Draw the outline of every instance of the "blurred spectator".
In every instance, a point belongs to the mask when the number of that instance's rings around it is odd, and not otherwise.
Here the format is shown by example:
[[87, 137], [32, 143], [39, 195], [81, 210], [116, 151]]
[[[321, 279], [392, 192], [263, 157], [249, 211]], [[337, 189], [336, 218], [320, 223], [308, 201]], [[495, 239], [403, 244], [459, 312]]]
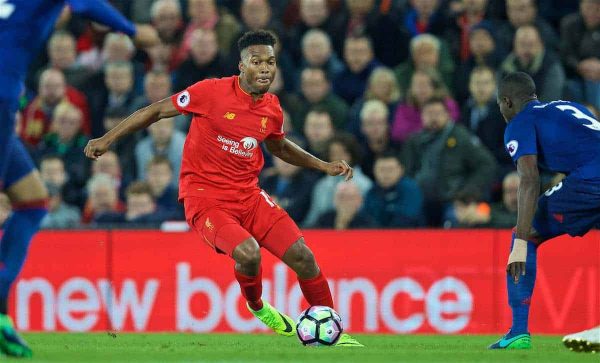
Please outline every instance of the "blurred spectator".
[[440, 12], [440, 0], [410, 0], [410, 10], [407, 11], [404, 20], [404, 25], [408, 30], [412, 38], [413, 37], [425, 33], [430, 33], [439, 35], [443, 35], [444, 31], [445, 20], [441, 10]]
[[448, 215], [450, 215], [449, 219], [444, 222], [444, 227], [463, 228], [479, 228], [488, 227], [491, 219], [491, 210], [489, 204], [480, 200], [479, 199], [477, 194], [466, 194], [458, 195], [447, 212]]
[[504, 170], [510, 170], [514, 169], [514, 164], [505, 149], [504, 142], [504, 131], [506, 124], [502, 115], [496, 102], [496, 90], [497, 84], [493, 70], [487, 67], [477, 67], [472, 71], [469, 83], [470, 97], [463, 107], [461, 114], [461, 124], [465, 126], [479, 138], [484, 146], [493, 154], [496, 160]]
[[299, 0], [299, 11], [300, 21], [288, 31], [287, 43], [291, 54], [294, 59], [300, 59], [302, 54], [301, 51], [301, 46], [302, 40], [307, 32], [314, 29], [320, 30], [330, 35], [333, 34], [333, 18], [330, 14], [329, 9], [327, 4], [327, 0]]
[[387, 152], [377, 156], [373, 169], [375, 180], [375, 184], [366, 195], [363, 210], [370, 215], [371, 215], [380, 227], [395, 228], [401, 227], [405, 228], [410, 227], [417, 227], [422, 224], [424, 219], [423, 210], [423, 196], [416, 182], [408, 177], [404, 176], [404, 169], [397, 154], [393, 152]]
[[155, 0], [150, 9], [152, 24], [157, 31], [162, 42], [167, 44], [178, 45], [181, 41], [183, 34], [183, 27], [184, 25], [181, 8], [179, 0]]
[[146, 181], [151, 189], [153, 197], [158, 207], [165, 215], [169, 219], [176, 219], [185, 220], [182, 205], [178, 201], [178, 189], [173, 186], [173, 172], [170, 161], [163, 156], [156, 156], [147, 164], [147, 177]]
[[[242, 26], [241, 33], [248, 31], [254, 31], [264, 29], [268, 29], [280, 36], [283, 34], [283, 27], [280, 22], [272, 17], [272, 10], [268, 0], [242, 0], [240, 8], [240, 17], [242, 21]], [[233, 48], [231, 54], [237, 54], [237, 48]], [[233, 42], [233, 43], [235, 47], [235, 42]]]
[[[318, 177], [315, 173], [306, 171], [299, 167], [288, 163], [274, 156], [273, 161], [273, 168], [266, 170], [261, 179], [261, 186], [271, 197], [278, 205], [285, 209], [292, 219], [298, 223], [303, 221], [310, 207], [310, 203], [313, 190]], [[291, 137], [293, 141], [301, 146], [303, 143]]]
[[536, 0], [506, 0], [506, 9], [508, 20], [498, 27], [497, 32], [499, 47], [505, 50], [510, 49], [513, 44], [517, 29], [529, 25], [538, 29], [540, 40], [550, 50], [557, 50], [559, 45], [559, 38], [554, 29], [547, 21], [537, 15], [537, 11]]
[[570, 80], [569, 85], [570, 96], [581, 102], [587, 102], [600, 109], [600, 0], [581, 0], [579, 13], [568, 15], [561, 22], [561, 45], [563, 61], [569, 73]]
[[424, 104], [430, 99], [434, 97], [443, 98], [452, 120], [457, 120], [460, 116], [459, 105], [450, 97], [448, 92], [437, 72], [431, 70], [429, 71], [417, 71], [413, 74], [406, 98], [405, 102], [398, 105], [394, 118], [391, 135], [393, 140], [397, 142], [403, 142], [411, 135], [419, 131], [423, 128], [423, 123], [421, 119], [421, 111]]
[[526, 26], [519, 27], [515, 34], [513, 52], [505, 59], [500, 68], [501, 74], [505, 75], [513, 72], [520, 71], [528, 73], [535, 81], [538, 98], [543, 102], [548, 102], [562, 98], [565, 81], [565, 73], [558, 57], [545, 47], [538, 31], [535, 26]]
[[161, 43], [147, 49], [147, 53], [149, 58], [149, 64], [148, 68], [152, 70], [168, 72], [173, 72], [182, 63], [185, 58], [181, 60], [176, 60], [175, 55], [176, 46], [171, 44]]
[[41, 228], [46, 229], [58, 229], [75, 228], [79, 226], [81, 219], [81, 214], [78, 208], [64, 202], [62, 196], [61, 188], [47, 183], [46, 185], [49, 195], [48, 213], [41, 222]]
[[[139, 141], [135, 148], [135, 154], [138, 171], [138, 179], [146, 179], [146, 171], [145, 166], [149, 163], [151, 159], [158, 155], [164, 156], [170, 161], [174, 175], [179, 176], [180, 167], [182, 156], [184, 142], [186, 137], [181, 131], [174, 129], [174, 118], [166, 118], [154, 123], [148, 127], [149, 136], [146, 137]], [[178, 177], [173, 179], [171, 184], [176, 188], [178, 184]]]
[[225, 10], [218, 8], [215, 0], [188, 0], [188, 13], [190, 20], [185, 30], [182, 45], [178, 51], [184, 59], [186, 57], [192, 46], [193, 33], [199, 29], [215, 31], [219, 49], [224, 57], [227, 57], [232, 45], [238, 38], [240, 34], [240, 25], [236, 18]]
[[157, 102], [169, 96], [173, 93], [172, 90], [171, 77], [166, 71], [155, 71], [150, 71], [145, 75], [144, 82], [144, 94], [138, 97], [134, 100], [130, 109], [130, 114], [153, 103]]
[[55, 108], [60, 102], [67, 101], [72, 104], [80, 110], [83, 116], [82, 130], [88, 135], [90, 131], [90, 126], [89, 111], [86, 96], [72, 87], [67, 85], [63, 73], [57, 69], [47, 69], [41, 73], [38, 89], [38, 96], [34, 98], [24, 111], [21, 126], [21, 131], [20, 135], [21, 139], [30, 145], [35, 146], [50, 130], [52, 115]]
[[145, 67], [143, 63], [135, 57], [137, 51], [131, 38], [123, 34], [113, 33], [109, 33], [105, 38], [102, 50], [103, 65], [114, 62], [126, 62], [131, 64], [133, 73], [133, 89], [136, 95], [141, 93], [143, 87], [142, 85], [145, 71]]
[[414, 178], [423, 191], [425, 199], [425, 208], [428, 225], [433, 226], [440, 226], [443, 211], [449, 203], [455, 199], [457, 195], [464, 195], [473, 192], [483, 195], [487, 194], [496, 171], [496, 163], [490, 152], [480, 143], [479, 139], [465, 128], [452, 122], [444, 99], [438, 98], [432, 98], [423, 106], [422, 113], [424, 129], [411, 137], [403, 147], [402, 162], [406, 169], [406, 174]]
[[93, 117], [93, 123], [92, 136], [98, 137], [104, 134], [103, 121], [106, 111], [112, 108], [123, 107], [130, 110], [135, 98], [134, 87], [134, 74], [133, 65], [129, 62], [120, 61], [116, 62], [110, 62], [105, 65], [104, 71], [97, 74], [103, 78], [101, 82], [94, 85], [90, 84], [89, 87], [95, 87], [88, 92], [94, 96], [90, 96], [90, 101]]
[[216, 78], [224, 76], [228, 71], [225, 60], [221, 54], [217, 40], [217, 35], [215, 31], [208, 29], [197, 29], [192, 33], [191, 37], [189, 57], [178, 67], [174, 73], [174, 91], [178, 92], [197, 82], [207, 78]]
[[447, 51], [442, 49], [442, 42], [436, 37], [430, 34], [422, 34], [413, 38], [410, 43], [410, 51], [411, 57], [397, 66], [394, 70], [402, 92], [406, 93], [413, 75], [417, 71], [430, 70], [436, 70], [440, 75], [446, 87], [451, 87], [453, 83], [454, 64]]
[[364, 93], [368, 79], [371, 73], [380, 64], [374, 57], [372, 41], [367, 36], [350, 36], [345, 39], [344, 46], [344, 56], [345, 66], [343, 71], [336, 76], [334, 83], [334, 91], [347, 102], [351, 104]]
[[67, 31], [57, 30], [50, 38], [48, 42], [47, 48], [49, 59], [48, 67], [57, 69], [63, 72], [66, 82], [70, 85], [80, 90], [91, 75], [91, 71], [76, 62], [77, 51], [76, 46], [76, 41], [73, 35]]
[[363, 195], [359, 187], [353, 181], [340, 183], [334, 187], [333, 208], [323, 213], [319, 217], [315, 227], [320, 228], [333, 228], [337, 230], [341, 230], [367, 228], [373, 228], [377, 226], [369, 212], [363, 209]]
[[[354, 168], [352, 182], [358, 186], [360, 193], [364, 196], [372, 186], [372, 182], [362, 171], [360, 167], [360, 146], [356, 140], [352, 135], [344, 133], [338, 133], [327, 144], [327, 161], [345, 160], [350, 166]], [[313, 227], [317, 222], [320, 215], [326, 212], [334, 207], [333, 198], [337, 185], [345, 180], [343, 176], [331, 176], [327, 175], [318, 180], [313, 191], [310, 209], [303, 223], [307, 227]]]
[[492, 204], [491, 209], [491, 217], [489, 226], [495, 228], [512, 228], [516, 226], [517, 221], [518, 191], [520, 179], [517, 172], [513, 171], [505, 176], [502, 183], [502, 196], [503, 194], [502, 202]]
[[488, 0], [462, 0], [460, 12], [452, 13], [449, 25], [445, 31], [445, 36], [450, 46], [451, 52], [454, 58], [463, 62], [467, 60], [471, 55], [469, 36], [473, 29], [480, 25], [486, 18], [486, 9], [488, 4]]
[[361, 125], [361, 132], [363, 143], [363, 155], [361, 163], [361, 169], [369, 178], [374, 179], [373, 168], [374, 162], [377, 156], [389, 152], [399, 152], [400, 148], [399, 145], [391, 141], [390, 134], [388, 108], [383, 102], [376, 100], [370, 100], [364, 103], [360, 113]]
[[320, 108], [313, 108], [308, 113], [305, 119], [303, 131], [307, 141], [307, 151], [320, 158], [325, 159], [327, 144], [334, 135], [335, 132], [331, 116], [327, 110]]
[[161, 222], [166, 220], [164, 214], [158, 210], [150, 187], [146, 182], [137, 181], [133, 183], [127, 188], [126, 195], [126, 210], [122, 212], [107, 211], [102, 213], [97, 213], [93, 221], [99, 225], [108, 224], [123, 224], [125, 223], [150, 227], [158, 228]]
[[55, 155], [44, 155], [40, 162], [40, 175], [44, 183], [48, 186], [61, 191], [62, 199], [68, 204], [74, 205], [79, 208], [83, 208], [84, 201], [83, 190], [82, 186], [76, 184], [70, 180], [65, 168], [63, 160], [59, 157]]
[[368, 80], [367, 87], [362, 97], [356, 100], [352, 106], [350, 111], [348, 120], [345, 127], [346, 130], [359, 137], [361, 136], [360, 130], [361, 126], [361, 122], [360, 113], [365, 103], [370, 100], [378, 100], [383, 102], [388, 109], [388, 121], [391, 125], [391, 116], [394, 115], [396, 108], [401, 97], [400, 89], [393, 71], [386, 67], [377, 67], [371, 74]]
[[302, 62], [299, 69], [310, 68], [321, 68], [326, 72], [329, 79], [334, 77], [343, 71], [344, 65], [335, 52], [333, 52], [330, 38], [328, 34], [319, 29], [311, 29], [305, 33], [301, 40], [302, 48]]
[[110, 176], [112, 180], [111, 184], [115, 189], [120, 200], [124, 195], [125, 189], [131, 180], [126, 179], [122, 172], [122, 168], [120, 162], [120, 156], [113, 151], [109, 150], [95, 161], [92, 164], [92, 177], [98, 174], [104, 174]]
[[3, 227], [4, 224], [9, 217], [11, 213], [12, 210], [10, 201], [7, 195], [3, 193], [0, 193], [0, 227]]
[[334, 46], [338, 54], [343, 54], [344, 39], [350, 36], [366, 35], [372, 40], [372, 48], [376, 58], [388, 66], [394, 66], [407, 57], [407, 46], [410, 36], [406, 30], [401, 24], [400, 11], [395, 8], [394, 4], [382, 4], [378, 7], [375, 0], [345, 0], [345, 8], [335, 16], [333, 28], [331, 34]]
[[468, 59], [461, 63], [454, 78], [454, 86], [453, 93], [457, 101], [462, 104], [469, 96], [469, 79], [472, 71], [475, 67], [482, 66], [486, 66], [492, 69], [496, 69], [501, 60], [500, 52], [497, 50], [495, 40], [493, 36], [494, 32], [490, 22], [484, 21], [472, 28], [469, 34], [469, 39], [470, 55]]
[[301, 74], [301, 93], [298, 101], [293, 110], [293, 119], [296, 123], [293, 128], [301, 130], [304, 126], [302, 123], [310, 109], [317, 107], [326, 110], [332, 118], [334, 128], [341, 129], [345, 126], [349, 108], [345, 101], [331, 91], [331, 84], [326, 72], [322, 69], [318, 68], [305, 68]]
[[[88, 198], [85, 205], [82, 216], [82, 224], [88, 224], [98, 216], [104, 213], [115, 212], [121, 212], [125, 211], [125, 204], [119, 200], [117, 190], [118, 188], [113, 177], [107, 174], [101, 173], [97, 173], [92, 176], [88, 182], [86, 189], [87, 189]], [[103, 155], [99, 160], [105, 157], [107, 155]]]
[[81, 188], [84, 186], [89, 176], [90, 159], [86, 158], [83, 152], [89, 138], [83, 134], [81, 129], [82, 123], [82, 114], [80, 110], [67, 102], [62, 102], [55, 108], [52, 120], [51, 132], [44, 136], [43, 141], [38, 144], [36, 152], [38, 160], [44, 155], [52, 154], [60, 157], [63, 161], [72, 187]]
[[585, 107], [593, 114], [596, 119], [600, 119], [600, 112], [594, 105], [588, 104], [584, 104]]
[[[132, 180], [136, 179], [137, 171], [135, 156], [135, 147], [134, 147], [139, 139], [139, 133], [133, 133], [118, 139], [111, 144], [110, 148], [115, 154], [119, 155], [120, 162], [123, 170], [123, 178], [126, 180]], [[105, 132], [109, 131], [130, 115], [130, 111], [125, 107], [115, 107], [107, 109], [103, 122]]]

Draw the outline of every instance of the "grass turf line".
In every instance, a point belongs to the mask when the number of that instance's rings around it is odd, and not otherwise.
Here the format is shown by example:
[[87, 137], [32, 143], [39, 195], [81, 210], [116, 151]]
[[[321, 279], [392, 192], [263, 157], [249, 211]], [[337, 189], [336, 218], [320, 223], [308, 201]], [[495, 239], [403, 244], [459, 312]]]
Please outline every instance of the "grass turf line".
[[266, 334], [130, 334], [54, 333], [27, 333], [23, 335], [34, 351], [34, 358], [27, 362], [121, 362], [125, 363], [154, 362], [160, 363], [175, 362], [317, 362], [430, 362], [452, 363], [457, 362], [506, 362], [517, 361], [525, 363], [534, 362], [599, 362], [598, 354], [573, 353], [566, 349], [562, 344], [560, 336], [533, 336], [534, 349], [527, 351], [487, 351], [486, 346], [496, 340], [499, 336], [368, 335], [356, 335], [366, 348], [309, 348], [301, 346], [296, 338], [288, 338]]

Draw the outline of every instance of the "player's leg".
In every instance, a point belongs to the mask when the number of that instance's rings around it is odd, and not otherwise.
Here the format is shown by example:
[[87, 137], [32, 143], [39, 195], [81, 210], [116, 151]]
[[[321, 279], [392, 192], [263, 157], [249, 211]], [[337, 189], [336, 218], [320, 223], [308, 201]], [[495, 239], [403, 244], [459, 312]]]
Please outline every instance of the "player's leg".
[[5, 224], [0, 246], [0, 350], [4, 353], [12, 356], [23, 357], [31, 356], [31, 350], [15, 331], [12, 321], [8, 315], [8, 298], [11, 286], [22, 269], [32, 237], [39, 229], [41, 222], [47, 211], [46, 207], [48, 195], [45, 187], [40, 177], [22, 144], [14, 137], [11, 141], [10, 155], [8, 166], [9, 171], [6, 175], [5, 182], [7, 187], [6, 192], [13, 206], [13, 212]]
[[240, 205], [220, 202], [203, 198], [186, 198], [184, 202], [186, 218], [190, 226], [201, 235], [203, 240], [218, 252], [229, 255], [235, 262], [234, 271], [235, 277], [240, 286], [242, 296], [246, 299], [248, 309], [260, 320], [279, 334], [289, 336], [294, 334], [292, 327], [293, 323], [292, 319], [281, 314], [267, 302], [262, 300], [262, 277], [260, 247], [256, 241], [246, 229], [239, 224], [239, 211]]
[[[539, 199], [536, 213], [533, 223], [533, 228], [527, 242], [527, 254], [525, 268], [525, 275], [520, 276], [518, 283], [514, 281], [513, 277], [506, 270], [506, 280], [508, 296], [508, 302], [512, 312], [512, 324], [508, 333], [498, 341], [488, 347], [491, 349], [527, 349], [531, 348], [531, 339], [528, 327], [528, 322], [531, 299], [535, 284], [537, 272], [537, 250], [540, 244], [552, 238], [566, 233], [556, 218], [560, 219], [560, 216], [554, 215], [549, 211], [549, 203], [552, 203], [554, 199], [558, 198], [558, 194], [554, 192], [542, 195]], [[514, 245], [515, 233], [513, 232], [511, 239], [511, 252]]]
[[[316, 261], [314, 254], [306, 244], [300, 230], [296, 224], [283, 210], [279, 209], [271, 212], [278, 213], [282, 213], [278, 219], [271, 219], [277, 221], [264, 230], [268, 232], [263, 233], [259, 230], [257, 235], [262, 236], [260, 239], [260, 244], [285, 263], [296, 273], [300, 287], [307, 302], [312, 306], [317, 306], [317, 305], [333, 307], [333, 298], [327, 281]], [[363, 345], [345, 332], [340, 337], [336, 345], [339, 346], [345, 346], [362, 347]], [[260, 221], [256, 221], [256, 226], [261, 226]], [[272, 214], [266, 209], [265, 214]]]
[[0, 100], [0, 190], [4, 189], [5, 182], [4, 180], [7, 169], [8, 160], [9, 160], [10, 141], [15, 133], [15, 116], [17, 109], [17, 103], [13, 102], [8, 102], [4, 100]]

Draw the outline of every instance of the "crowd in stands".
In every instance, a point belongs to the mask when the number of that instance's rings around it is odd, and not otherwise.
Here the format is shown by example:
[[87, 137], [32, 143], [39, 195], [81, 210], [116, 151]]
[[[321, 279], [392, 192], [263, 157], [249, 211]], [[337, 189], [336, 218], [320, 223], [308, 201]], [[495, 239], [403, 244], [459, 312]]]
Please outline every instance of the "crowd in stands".
[[[163, 43], [150, 49], [136, 49], [131, 39], [76, 17], [66, 7], [42, 53], [30, 70], [16, 128], [37, 164], [51, 195], [50, 212], [42, 224], [44, 228], [116, 227], [158, 227], [163, 221], [185, 220], [182, 205], [176, 201], [182, 148], [191, 119], [183, 115], [161, 121], [112, 145], [112, 150], [93, 163], [82, 154], [88, 139], [101, 136], [133, 112], [204, 79], [238, 74], [239, 56], [235, 42], [247, 30], [270, 29], [277, 37], [278, 74], [270, 90], [279, 97], [285, 114], [285, 131], [290, 139], [326, 161], [344, 159], [354, 167], [354, 178], [349, 182], [290, 165], [268, 155], [260, 184], [303, 228], [357, 228], [483, 227], [512, 228], [516, 222], [518, 175], [503, 145], [504, 122], [496, 103], [496, 83], [506, 72], [523, 71], [533, 75], [541, 101], [568, 99], [586, 104], [594, 113], [600, 106], [600, 0], [175, 0], [113, 0], [113, 4], [133, 22], [153, 24]], [[9, 203], [0, 195], [0, 225], [9, 213]], [[556, 181], [556, 175], [545, 175], [545, 187]]]

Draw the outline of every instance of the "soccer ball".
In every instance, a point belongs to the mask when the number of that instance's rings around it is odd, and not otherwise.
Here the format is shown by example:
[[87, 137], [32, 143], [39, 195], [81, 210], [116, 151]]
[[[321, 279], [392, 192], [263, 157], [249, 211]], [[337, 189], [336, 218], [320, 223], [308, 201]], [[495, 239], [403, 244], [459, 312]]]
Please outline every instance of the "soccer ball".
[[342, 322], [338, 313], [331, 308], [324, 306], [313, 306], [302, 312], [297, 320], [296, 329], [297, 335], [301, 343], [306, 346], [331, 346], [336, 344], [343, 331]]

